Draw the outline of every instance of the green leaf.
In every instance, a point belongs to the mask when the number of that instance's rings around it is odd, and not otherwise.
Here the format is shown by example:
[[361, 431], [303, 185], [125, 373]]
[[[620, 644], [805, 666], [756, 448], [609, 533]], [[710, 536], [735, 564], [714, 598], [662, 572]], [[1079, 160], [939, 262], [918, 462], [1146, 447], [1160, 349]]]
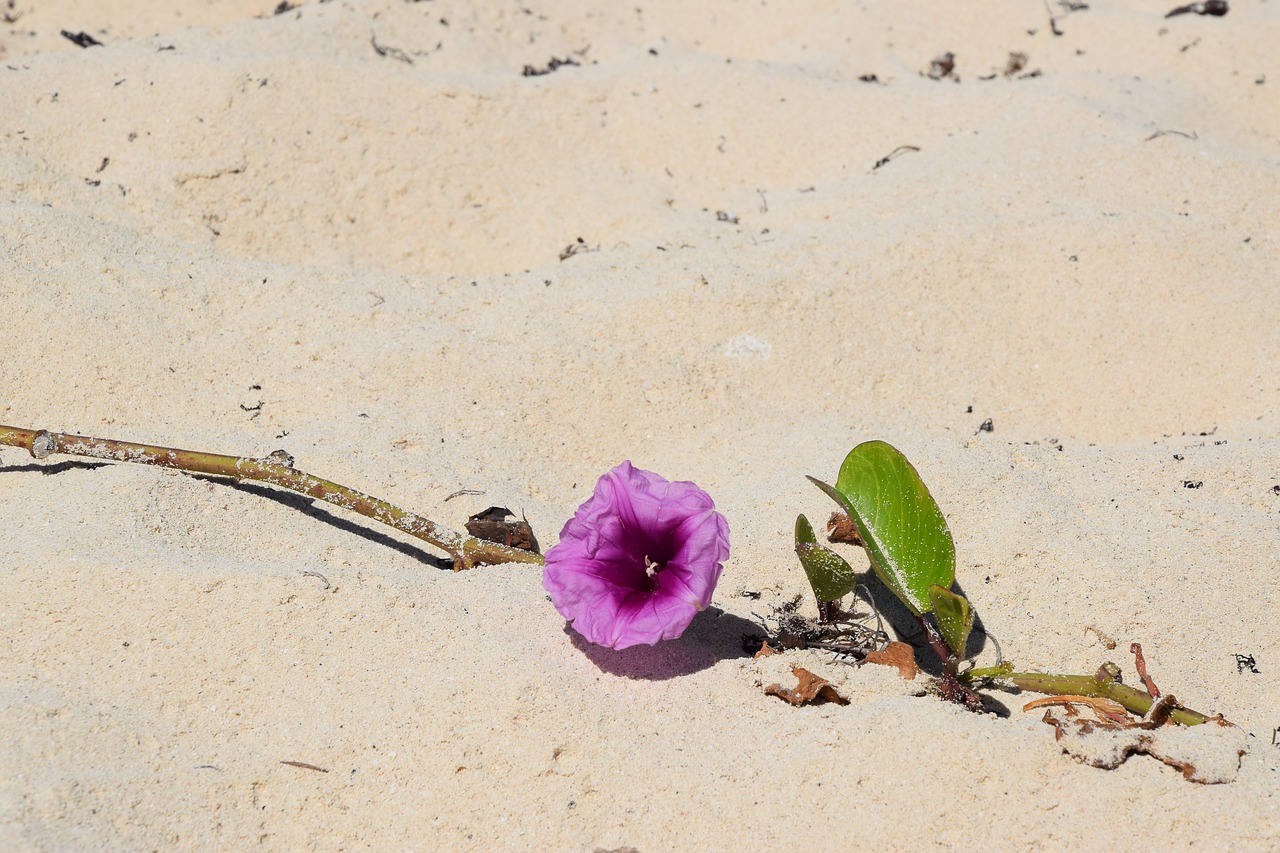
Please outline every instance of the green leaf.
[[933, 609], [928, 588], [935, 584], [948, 589], [954, 581], [955, 559], [954, 543], [943, 515], [914, 468], [901, 452], [881, 440], [859, 444], [850, 452], [842, 464], [835, 487], [809, 478], [845, 509], [856, 525], [877, 575], [914, 614], [921, 615]]
[[855, 585], [855, 572], [842, 557], [818, 543], [811, 524], [802, 513], [797, 517], [795, 531], [795, 549], [817, 599], [822, 602], [839, 600], [853, 590]]
[[963, 658], [974, 619], [974, 613], [966, 598], [934, 583], [929, 589], [930, 598], [938, 625], [946, 644], [958, 658]]

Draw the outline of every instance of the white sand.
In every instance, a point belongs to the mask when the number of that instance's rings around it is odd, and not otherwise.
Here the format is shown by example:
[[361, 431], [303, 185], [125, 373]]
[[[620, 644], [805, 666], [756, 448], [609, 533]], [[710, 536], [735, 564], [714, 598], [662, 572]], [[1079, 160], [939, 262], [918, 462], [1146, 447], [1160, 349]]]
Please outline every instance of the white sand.
[[[1261, 849], [1280, 845], [1278, 522], [1280, 518], [1280, 94], [1280, 3], [1236, 0], [1226, 18], [1162, 17], [1174, 0], [1100, 4], [1062, 19], [1055, 38], [1042, 3], [541, 3], [333, 0], [273, 15], [271, 2], [16, 2], [0, 35], [0, 422], [240, 454], [287, 448], [303, 467], [455, 525], [491, 503], [523, 510], [547, 547], [602, 471], [622, 460], [706, 487], [731, 522], [733, 550], [714, 604], [679, 641], [615, 653], [582, 643], [544, 599], [538, 570], [497, 566], [453, 575], [413, 541], [363, 519], [287, 496], [125, 465], [90, 465], [0, 451], [0, 847], [7, 849], [382, 849], [693, 850], [963, 847], [1095, 849], [1135, 844]], [[796, 512], [823, 519], [830, 504], [802, 475], [832, 476], [849, 447], [871, 437], [893, 442], [914, 461], [945, 511], [959, 547], [958, 583], [1020, 667], [1086, 673], [1141, 641], [1158, 684], [1198, 710], [1223, 713], [1251, 734], [1236, 782], [1205, 787], [1144, 756], [1109, 772], [1073, 763], [1021, 697], [997, 694], [1013, 717], [981, 716], [923, 697], [885, 668], [844, 671], [823, 656], [792, 654], [845, 685], [852, 705], [793, 708], [761, 692], [774, 671], [740, 652], [758, 614], [806, 589], [789, 537]], [[1039, 77], [982, 81], [1019, 50]], [[943, 51], [955, 52], [960, 83], [920, 76]], [[87, 31], [105, 46], [77, 49], [59, 30]], [[1260, 674], [1237, 671], [1235, 653], [1254, 654]], [[528, 79], [554, 57], [580, 63]], [[1088, 626], [1121, 643], [1108, 653]]]

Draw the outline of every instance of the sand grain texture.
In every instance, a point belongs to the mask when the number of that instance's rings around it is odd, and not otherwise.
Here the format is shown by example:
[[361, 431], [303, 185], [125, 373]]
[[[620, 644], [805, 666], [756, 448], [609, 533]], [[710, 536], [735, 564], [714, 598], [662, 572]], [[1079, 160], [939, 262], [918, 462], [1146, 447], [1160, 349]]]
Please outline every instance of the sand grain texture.
[[[270, 2], [15, 2], [0, 30], [0, 422], [245, 455], [286, 448], [304, 468], [456, 526], [491, 503], [523, 511], [546, 547], [604, 470], [622, 460], [707, 488], [731, 523], [733, 551], [714, 603], [677, 642], [614, 653], [579, 641], [545, 600], [537, 570], [495, 566], [458, 575], [396, 532], [295, 496], [124, 466], [0, 454], [0, 844], [4, 849], [436, 849], [655, 850], [840, 847], [1106, 848], [1138, 839], [1254, 850], [1280, 845], [1278, 597], [1280, 498], [1280, 67], [1280, 4], [1239, 0], [1225, 18], [1163, 17], [1173, 3], [1127, 0], [1065, 15], [1054, 37], [1042, 3], [681, 3], [312, 1], [276, 15]], [[1071, 761], [1037, 713], [979, 717], [911, 692], [887, 667], [847, 670], [821, 656], [792, 655], [765, 667], [740, 651], [759, 614], [805, 590], [790, 540], [796, 512], [824, 519], [831, 506], [802, 476], [831, 477], [852, 444], [887, 439], [914, 461], [945, 512], [959, 547], [958, 581], [1006, 652], [1023, 667], [1084, 673], [1141, 641], [1160, 687], [1241, 725], [1251, 746], [1233, 783], [1203, 787], [1145, 756], [1107, 772]], [[761, 689], [798, 664], [834, 681], [851, 705], [790, 707]], [[921, 76], [944, 51], [955, 53], [957, 81]], [[58, 32], [89, 32], [104, 46], [79, 49]], [[1012, 51], [1028, 55], [1022, 76], [1002, 76]], [[1254, 655], [1259, 674], [1238, 670], [1235, 654]], [[1108, 653], [1090, 627], [1121, 643]]]

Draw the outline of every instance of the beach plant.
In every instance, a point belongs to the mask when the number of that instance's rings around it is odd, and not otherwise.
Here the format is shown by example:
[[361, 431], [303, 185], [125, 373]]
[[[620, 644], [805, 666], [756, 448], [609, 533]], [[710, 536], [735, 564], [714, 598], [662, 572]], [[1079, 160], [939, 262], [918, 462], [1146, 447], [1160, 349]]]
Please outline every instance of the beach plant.
[[[461, 534], [401, 507], [299, 469], [283, 449], [260, 457], [227, 455], [0, 425], [0, 446], [22, 447], [38, 460], [57, 454], [158, 466], [195, 474], [259, 481], [342, 507], [414, 536], [449, 555], [456, 571], [484, 564], [511, 563], [544, 566], [543, 585], [556, 609], [589, 642], [616, 649], [677, 638], [709, 603], [729, 552], [729, 526], [707, 493], [691, 482], [674, 482], [624, 462], [601, 476], [591, 497], [578, 508], [547, 555], [473, 535]], [[1171, 695], [1161, 695], [1147, 674], [1139, 645], [1131, 647], [1145, 690], [1121, 683], [1119, 667], [1110, 661], [1088, 676], [1019, 671], [1001, 658], [993, 666], [975, 667], [966, 654], [976, 615], [969, 601], [955, 589], [955, 546], [943, 514], [914, 467], [899, 450], [882, 441], [868, 441], [853, 448], [840, 466], [834, 485], [809, 478], [837, 504], [851, 528], [845, 539], [863, 546], [873, 572], [913, 616], [942, 665], [933, 692], [977, 711], [983, 705], [976, 690], [994, 683], [1067, 698], [1105, 708], [1108, 702], [1150, 720], [1195, 724], [1215, 719], [1184, 707]], [[795, 549], [818, 602], [821, 621], [843, 624], [828, 636], [819, 631], [800, 640], [841, 653], [863, 654], [884, 635], [849, 620], [839, 601], [860, 586], [858, 574], [841, 555], [819, 543], [809, 519], [800, 514], [795, 524]]]
[[690, 482], [673, 482], [625, 461], [601, 477], [592, 496], [565, 525], [558, 544], [545, 555], [473, 535], [463, 535], [398, 506], [296, 468], [293, 457], [281, 449], [262, 457], [234, 456], [0, 425], [0, 444], [23, 448], [39, 460], [57, 454], [159, 466], [189, 473], [259, 481], [330, 503], [396, 528], [445, 552], [457, 571], [483, 564], [517, 563], [545, 566], [543, 584], [557, 610], [590, 642], [617, 649], [676, 638], [687, 628], [696, 613], [707, 607], [729, 553], [729, 525], [708, 494]]
[[[1072, 699], [1097, 707], [1100, 700], [1111, 702], [1147, 720], [1166, 719], [1189, 726], [1215, 719], [1184, 707], [1172, 695], [1162, 695], [1147, 675], [1140, 645], [1132, 645], [1138, 671], [1147, 691], [1121, 683], [1119, 667], [1108, 661], [1093, 675], [1063, 675], [1035, 672], [1017, 672], [1011, 663], [999, 659], [994, 666], [961, 668], [968, 661], [967, 650], [976, 615], [968, 599], [952, 589], [955, 579], [955, 545], [944, 517], [914, 466], [894, 447], [882, 441], [869, 441], [852, 448], [840, 467], [834, 486], [809, 476], [810, 480], [832, 499], [853, 524], [875, 574], [912, 615], [942, 665], [934, 689], [940, 696], [978, 711], [982, 706], [976, 687], [995, 684]], [[818, 543], [808, 519], [801, 514], [796, 521], [796, 552], [818, 601], [820, 616], [838, 608], [838, 599], [853, 590], [858, 576], [842, 557]]]

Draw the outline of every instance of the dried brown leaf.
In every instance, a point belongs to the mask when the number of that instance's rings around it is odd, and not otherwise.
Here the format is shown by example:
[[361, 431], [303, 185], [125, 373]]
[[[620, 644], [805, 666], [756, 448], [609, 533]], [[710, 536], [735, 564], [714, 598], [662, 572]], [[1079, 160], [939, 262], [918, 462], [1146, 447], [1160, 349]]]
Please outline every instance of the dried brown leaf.
[[477, 538], [521, 549], [540, 553], [538, 543], [528, 522], [517, 518], [508, 508], [492, 506], [468, 518], [465, 526], [469, 534]]
[[833, 512], [827, 523], [827, 537], [829, 542], [835, 542], [861, 546], [863, 544], [856, 526], [848, 514], [843, 512]]
[[900, 642], [890, 642], [884, 650], [869, 652], [864, 659], [868, 662], [883, 665], [896, 667], [901, 677], [907, 680], [914, 680], [919, 670], [914, 657], [914, 651], [910, 645]]
[[785, 688], [778, 684], [772, 684], [765, 688], [766, 694], [777, 696], [795, 707], [821, 699], [843, 705], [849, 704], [848, 700], [841, 696], [830, 682], [801, 667], [792, 667], [792, 673], [798, 678], [798, 686], [793, 689]]

